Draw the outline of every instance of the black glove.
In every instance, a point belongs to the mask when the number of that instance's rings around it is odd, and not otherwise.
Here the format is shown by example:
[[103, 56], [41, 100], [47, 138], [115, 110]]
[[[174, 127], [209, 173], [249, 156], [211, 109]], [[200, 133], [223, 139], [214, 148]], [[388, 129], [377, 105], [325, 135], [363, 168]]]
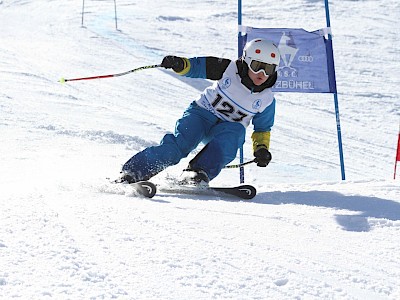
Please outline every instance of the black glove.
[[174, 71], [179, 73], [179, 72], [183, 71], [184, 67], [184, 61], [181, 57], [173, 56], [165, 56], [162, 61], [161, 66], [167, 69], [173, 69]]
[[272, 158], [272, 156], [268, 149], [263, 145], [259, 145], [254, 153], [255, 160], [254, 158], [254, 160], [257, 164], [257, 166], [261, 167], [265, 167], [268, 165]]

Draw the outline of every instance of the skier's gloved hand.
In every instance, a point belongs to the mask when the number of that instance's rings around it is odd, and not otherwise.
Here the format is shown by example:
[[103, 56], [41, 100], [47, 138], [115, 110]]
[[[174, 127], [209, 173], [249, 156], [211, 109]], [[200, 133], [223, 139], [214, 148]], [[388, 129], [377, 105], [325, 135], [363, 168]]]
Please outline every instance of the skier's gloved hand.
[[255, 159], [254, 160], [257, 164], [257, 166], [261, 167], [265, 167], [268, 165], [272, 158], [272, 156], [271, 154], [265, 145], [258, 145], [255, 151], [254, 150], [254, 155]]
[[161, 66], [167, 69], [173, 69], [174, 71], [178, 73], [183, 71], [185, 67], [185, 61], [183, 58], [175, 56], [165, 56], [162, 61]]

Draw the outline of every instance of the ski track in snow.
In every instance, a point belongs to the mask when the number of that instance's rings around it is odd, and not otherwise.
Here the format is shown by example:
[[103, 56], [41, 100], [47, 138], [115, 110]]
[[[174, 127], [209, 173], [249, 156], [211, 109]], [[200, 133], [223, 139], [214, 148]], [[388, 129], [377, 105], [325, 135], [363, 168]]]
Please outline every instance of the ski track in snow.
[[[257, 186], [258, 195], [250, 202], [221, 197], [174, 195], [160, 192], [153, 199], [143, 199], [128, 187], [110, 184], [105, 178], [117, 176], [122, 165], [133, 153], [155, 144], [169, 131], [187, 106], [211, 82], [182, 78], [161, 69], [147, 70], [117, 78], [60, 84], [59, 79], [121, 72], [143, 65], [158, 63], [167, 54], [190, 56], [211, 55], [236, 58], [236, 2], [198, 1], [153, 3], [132, 1], [117, 1], [119, 31], [115, 31], [113, 1], [86, 1], [85, 27], [81, 27], [80, 3], [54, 1], [0, 1], [0, 109], [1, 113], [0, 176], [0, 298], [45, 299], [400, 299], [400, 190], [398, 182], [392, 180], [399, 115], [399, 78], [393, 71], [400, 68], [398, 32], [400, 4], [396, 1], [331, 1], [331, 13], [347, 181], [340, 181], [334, 110], [331, 95], [278, 94], [277, 116], [271, 142], [273, 161], [267, 168], [246, 167], [246, 183]], [[298, 0], [288, 3], [244, 2], [243, 23], [256, 27], [301, 27], [312, 30], [325, 27], [323, 1]], [[214, 185], [238, 184], [238, 173], [234, 170], [223, 170]], [[187, 159], [153, 179], [162, 185], [166, 177], [178, 176], [187, 163]], [[252, 160], [249, 129], [244, 160]]]

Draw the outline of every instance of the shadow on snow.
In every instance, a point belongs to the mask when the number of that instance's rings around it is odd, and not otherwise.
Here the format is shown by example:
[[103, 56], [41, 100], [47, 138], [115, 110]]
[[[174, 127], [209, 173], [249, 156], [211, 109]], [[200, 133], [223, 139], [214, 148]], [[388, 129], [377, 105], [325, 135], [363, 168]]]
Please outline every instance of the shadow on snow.
[[360, 232], [369, 231], [371, 228], [367, 218], [387, 219], [393, 221], [400, 221], [400, 203], [390, 200], [380, 198], [363, 196], [348, 196], [332, 191], [314, 191], [302, 192], [298, 191], [278, 192], [268, 192], [260, 193], [251, 201], [256, 203], [277, 205], [286, 204], [295, 204], [311, 206], [346, 210], [355, 212], [355, 214], [346, 214], [336, 215], [337, 223], [342, 226], [344, 230]]

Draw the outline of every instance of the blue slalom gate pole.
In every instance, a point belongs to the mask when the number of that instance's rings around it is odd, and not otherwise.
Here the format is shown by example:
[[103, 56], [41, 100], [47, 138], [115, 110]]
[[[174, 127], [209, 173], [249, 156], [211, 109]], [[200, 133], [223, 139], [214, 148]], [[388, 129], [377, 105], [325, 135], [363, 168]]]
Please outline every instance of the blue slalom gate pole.
[[[341, 129], [339, 112], [339, 108], [337, 91], [335, 89], [334, 98], [335, 112], [337, 129], [338, 143], [340, 160], [341, 172], [341, 176], [342, 180], [345, 180], [345, 174], [344, 161], [343, 150], [341, 133]], [[330, 28], [330, 20], [329, 5], [328, 0], [325, 0], [325, 4], [326, 22], [328, 28]], [[328, 34], [328, 40], [332, 41], [332, 38], [331, 34]], [[333, 58], [332, 56], [332, 64], [334, 65]], [[333, 70], [335, 70], [334, 66]]]
[[[242, 26], [242, 1], [240, 0], [238, 0], [238, 27], [239, 29], [241, 24]], [[242, 37], [240, 29], [238, 31], [238, 56], [239, 58], [242, 54], [243, 49], [242, 48]], [[239, 169], [240, 175], [240, 183], [244, 183], [244, 168], [242, 165]], [[243, 146], [241, 146], [239, 150], [240, 162], [240, 164], [242, 164], [244, 160]]]

